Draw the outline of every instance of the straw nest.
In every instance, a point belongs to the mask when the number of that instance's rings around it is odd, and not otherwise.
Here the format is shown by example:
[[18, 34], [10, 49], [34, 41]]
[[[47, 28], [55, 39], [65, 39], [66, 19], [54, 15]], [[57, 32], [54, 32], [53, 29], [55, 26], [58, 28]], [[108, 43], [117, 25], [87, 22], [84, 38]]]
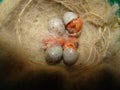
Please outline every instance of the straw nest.
[[28, 59], [29, 60], [35, 63], [37, 63], [42, 65], [46, 65], [46, 64], [44, 56], [44, 51], [41, 47], [41, 43], [40, 41], [42, 37], [46, 35], [47, 37], [47, 32], [48, 28], [47, 25], [49, 20], [54, 17], [58, 17], [62, 19], [64, 13], [68, 11], [71, 11], [76, 13], [82, 18], [83, 22], [83, 26], [81, 34], [79, 38], [79, 44], [80, 42], [79, 51], [79, 59], [76, 65], [84, 65], [97, 64], [102, 62], [109, 61], [115, 57], [119, 60], [119, 52], [120, 54], [119, 47], [120, 40], [119, 37], [120, 33], [119, 26], [119, 18], [115, 16], [115, 13], [118, 8], [118, 4], [114, 4], [111, 8], [106, 0], [58, 0], [21, 0], [20, 4], [14, 9], [14, 10], [2, 24], [0, 32], [0, 43], [1, 43], [5, 42], [3, 46], [7, 49], [15, 49], [16, 47], [22, 49], [19, 51], [25, 54], [23, 55], [27, 55]]

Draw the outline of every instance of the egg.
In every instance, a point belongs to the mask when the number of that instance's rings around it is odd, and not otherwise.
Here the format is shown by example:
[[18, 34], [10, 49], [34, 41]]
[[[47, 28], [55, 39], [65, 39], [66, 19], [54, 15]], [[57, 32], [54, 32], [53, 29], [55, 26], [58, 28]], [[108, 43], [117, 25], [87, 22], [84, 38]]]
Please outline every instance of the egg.
[[48, 25], [48, 31], [51, 33], [58, 35], [60, 35], [60, 36], [64, 34], [65, 32], [65, 27], [63, 21], [59, 18], [51, 18], [53, 19], [49, 20]]
[[47, 49], [45, 53], [45, 58], [47, 63], [50, 64], [59, 64], [62, 58], [63, 53], [62, 48], [61, 46], [54, 46], [47, 48]]
[[79, 57], [79, 53], [77, 52], [78, 51], [72, 48], [66, 48], [65, 50], [64, 48], [63, 55], [63, 62], [67, 65], [72, 65], [76, 63]]
[[72, 21], [74, 19], [78, 18], [78, 15], [76, 13], [72, 12], [66, 12], [63, 17], [63, 20], [66, 26], [70, 21]]
[[78, 16], [76, 13], [70, 12], [66, 12], [63, 17], [63, 20], [65, 24], [65, 27], [68, 32], [69, 36], [79, 36], [81, 28], [82, 28], [82, 23], [83, 25], [82, 19], [79, 17]]

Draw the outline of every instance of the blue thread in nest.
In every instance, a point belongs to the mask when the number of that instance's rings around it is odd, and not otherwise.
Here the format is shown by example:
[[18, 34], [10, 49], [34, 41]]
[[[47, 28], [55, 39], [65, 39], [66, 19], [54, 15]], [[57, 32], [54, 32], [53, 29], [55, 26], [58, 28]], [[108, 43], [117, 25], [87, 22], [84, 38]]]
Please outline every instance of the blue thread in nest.
[[0, 0], [0, 3], [4, 2], [2, 1], [4, 0]]

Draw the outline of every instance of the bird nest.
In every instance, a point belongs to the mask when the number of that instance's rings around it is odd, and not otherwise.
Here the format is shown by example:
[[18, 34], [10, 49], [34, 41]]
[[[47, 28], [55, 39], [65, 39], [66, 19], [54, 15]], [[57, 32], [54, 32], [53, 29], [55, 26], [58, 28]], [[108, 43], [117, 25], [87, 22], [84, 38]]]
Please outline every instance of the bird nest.
[[[79, 57], [78, 62], [74, 65], [82, 65], [80, 64], [86, 65], [93, 64], [97, 64], [106, 60], [106, 58], [111, 58], [113, 52], [117, 52], [111, 48], [113, 47], [118, 46], [114, 44], [119, 35], [118, 25], [118, 21], [119, 21], [117, 16], [115, 16], [115, 13], [118, 8], [118, 4], [113, 4], [115, 5], [111, 6], [108, 4], [107, 0], [58, 0], [22, 0], [20, 3], [14, 10], [8, 18], [7, 22], [0, 28], [5, 32], [9, 32], [10, 34], [25, 51], [32, 62], [44, 65], [46, 64], [44, 55], [44, 51], [41, 47], [41, 40], [45, 35], [47, 38], [48, 32], [47, 33], [48, 27], [48, 22], [51, 18], [56, 17], [58, 17], [62, 19], [65, 12], [70, 11], [77, 13], [82, 19], [83, 21], [83, 26], [81, 32], [81, 34], [78, 39], [79, 41], [79, 49], [78, 47]], [[12, 44], [13, 42], [14, 41], [9, 42]], [[62, 61], [61, 64], [62, 66]]]

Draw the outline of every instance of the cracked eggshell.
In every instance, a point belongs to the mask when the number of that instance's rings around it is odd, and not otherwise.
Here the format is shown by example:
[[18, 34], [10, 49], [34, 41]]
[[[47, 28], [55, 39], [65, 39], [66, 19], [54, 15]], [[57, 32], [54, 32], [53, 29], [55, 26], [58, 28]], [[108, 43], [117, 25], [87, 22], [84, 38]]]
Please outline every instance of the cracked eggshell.
[[78, 18], [78, 15], [76, 13], [72, 12], [66, 12], [63, 17], [63, 20], [66, 26], [70, 21], [72, 21], [74, 19]]
[[46, 50], [45, 55], [46, 62], [49, 64], [56, 64], [60, 63], [60, 62], [62, 58], [63, 50], [62, 52], [62, 47], [60, 46], [52, 46], [54, 47], [50, 47]]
[[66, 65], [72, 65], [76, 63], [79, 57], [79, 52], [78, 54], [77, 50], [75, 50], [72, 48], [66, 48], [65, 50], [64, 48], [63, 55], [63, 60]]
[[59, 18], [51, 18], [53, 19], [49, 20], [48, 24], [48, 28], [49, 32], [53, 33], [54, 34], [60, 35], [60, 36], [64, 34], [65, 32], [65, 27], [63, 21]]

